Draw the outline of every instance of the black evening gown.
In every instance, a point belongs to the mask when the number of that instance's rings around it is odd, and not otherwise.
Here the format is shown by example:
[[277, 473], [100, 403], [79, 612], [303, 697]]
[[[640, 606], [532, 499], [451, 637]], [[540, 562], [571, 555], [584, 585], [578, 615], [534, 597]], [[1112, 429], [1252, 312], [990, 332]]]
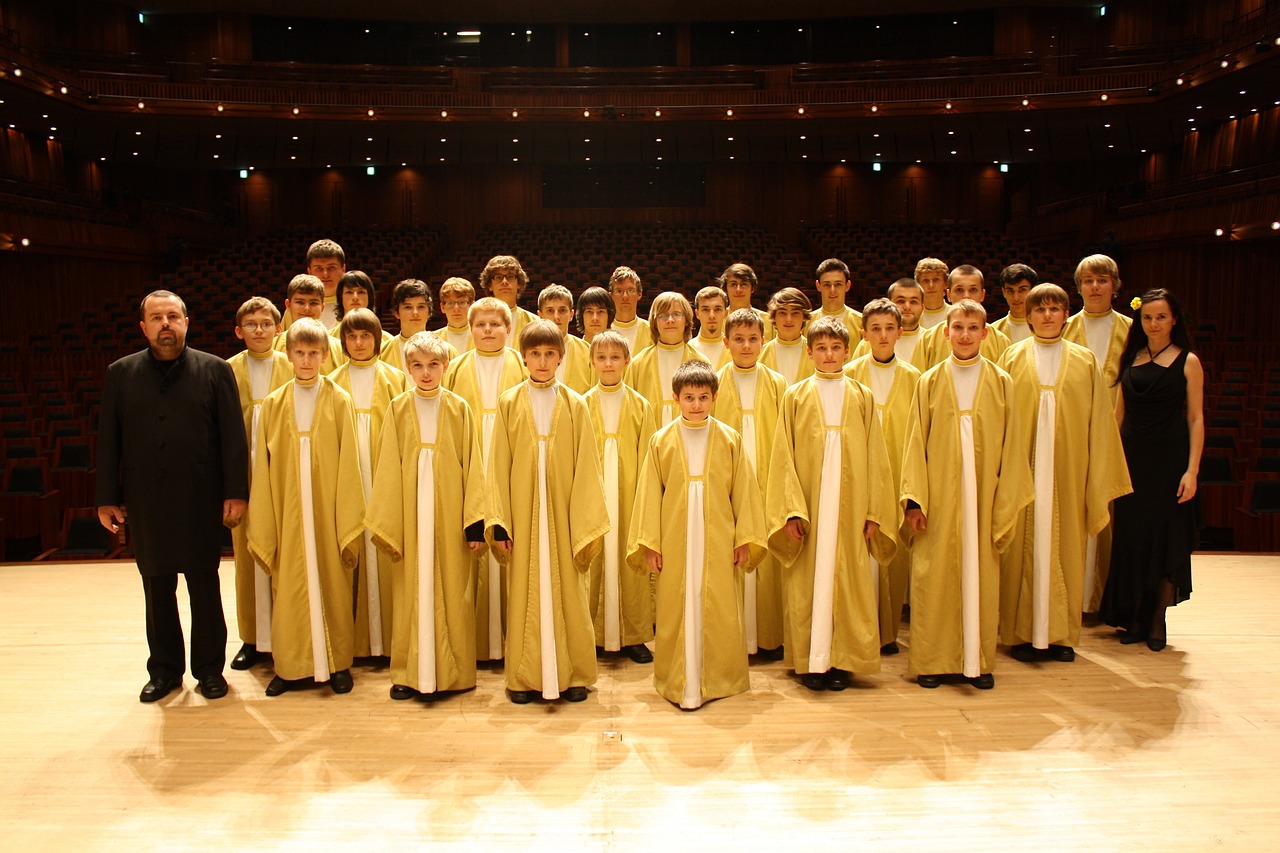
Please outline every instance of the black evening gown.
[[1105, 624], [1148, 632], [1162, 581], [1168, 580], [1173, 588], [1172, 605], [1187, 599], [1192, 593], [1191, 554], [1199, 542], [1200, 514], [1198, 497], [1181, 505], [1177, 501], [1177, 486], [1186, 468], [1189, 451], [1189, 434], [1186, 418], [1186, 381], [1184, 369], [1188, 353], [1184, 349], [1167, 368], [1152, 362], [1125, 369], [1120, 378], [1125, 410], [1121, 437], [1134, 492], [1115, 501], [1111, 566], [1098, 615]]

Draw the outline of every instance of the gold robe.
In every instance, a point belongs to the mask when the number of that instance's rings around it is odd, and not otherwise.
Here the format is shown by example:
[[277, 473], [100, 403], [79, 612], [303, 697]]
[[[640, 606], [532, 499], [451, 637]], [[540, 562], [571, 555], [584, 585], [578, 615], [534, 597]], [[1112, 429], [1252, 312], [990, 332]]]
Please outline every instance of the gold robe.
[[456, 329], [447, 325], [431, 332], [437, 337], [450, 345], [459, 354], [474, 349], [474, 343], [469, 326], [464, 326]]
[[1027, 320], [1016, 320], [1009, 314], [991, 323], [991, 328], [998, 330], [1008, 338], [1010, 346], [1028, 338], [1034, 336]]
[[[403, 346], [407, 339], [398, 335], [393, 337], [388, 341], [384, 341], [379, 353], [379, 359], [389, 365], [399, 370], [408, 377], [409, 373], [404, 361]], [[446, 340], [450, 365], [458, 358], [458, 351]], [[411, 377], [406, 383], [412, 384]]]
[[[466, 527], [484, 522], [486, 495], [477, 428], [470, 409], [462, 398], [444, 389], [439, 389], [434, 442], [424, 443], [420, 435], [417, 400], [425, 394], [413, 388], [393, 399], [385, 420], [378, 471], [366, 517], [367, 529], [380, 549], [391, 557], [394, 609], [392, 638], [390, 646], [392, 682], [425, 692], [465, 690], [476, 686], [474, 562], [466, 537]], [[425, 652], [434, 655], [434, 669], [423, 671]], [[433, 472], [431, 487], [419, 480], [420, 470]], [[426, 588], [431, 592], [430, 610], [419, 594]], [[431, 497], [432, 507], [420, 506], [420, 500]], [[423, 577], [424, 568], [432, 572], [430, 579]], [[433, 628], [430, 638], [419, 634]]]
[[[371, 536], [366, 532], [356, 568], [354, 653], [356, 657], [389, 656], [391, 647], [394, 601], [391, 560], [379, 554]], [[405, 391], [407, 374], [375, 358], [371, 365], [376, 372], [372, 385], [372, 399], [369, 409], [355, 407], [357, 440], [361, 459], [361, 482], [366, 503], [370, 500], [378, 464], [385, 415], [392, 399]], [[355, 399], [350, 378], [351, 369], [361, 365], [349, 359], [329, 377]], [[376, 633], [371, 626], [375, 622], [377, 626]]]
[[[591, 685], [597, 677], [594, 632], [588, 595], [588, 569], [601, 550], [609, 524], [589, 414], [581, 397], [557, 382], [546, 388], [536, 388], [528, 381], [501, 395], [488, 468], [489, 510], [485, 529], [492, 547], [496, 529], [505, 531], [513, 545], [509, 555], [497, 550], [507, 567], [508, 584], [505, 677], [508, 690], [540, 690], [544, 698], [553, 699], [569, 687]], [[531, 391], [546, 391], [555, 395], [546, 433], [540, 432]], [[542, 537], [542, 518], [545, 514], [547, 536]], [[538, 485], [545, 476], [545, 493]]]
[[[450, 361], [441, 385], [459, 395], [468, 403], [480, 437], [482, 464], [487, 472], [489, 448], [497, 417], [497, 401], [502, 393], [523, 381], [528, 375], [520, 353], [505, 347], [499, 356], [489, 355], [473, 349]], [[476, 647], [479, 660], [501, 660], [503, 653], [503, 636], [506, 614], [506, 574], [500, 568], [496, 553], [482, 553], [474, 558], [477, 577], [475, 594], [476, 616]], [[490, 406], [486, 407], [476, 364], [478, 359], [502, 358], [502, 365], [497, 371], [499, 378]]]
[[835, 317], [841, 319], [849, 332], [850, 338], [850, 354], [862, 336], [863, 324], [862, 314], [853, 308], [845, 306], [841, 312], [835, 313], [827, 313], [825, 309], [821, 306], [811, 312], [808, 323], [810, 327], [816, 320], [826, 317]]
[[[1012, 377], [1019, 424], [1030, 439], [1025, 445], [1037, 495], [1035, 503], [1020, 515], [1011, 546], [1002, 556], [1000, 640], [1009, 645], [1031, 642], [1041, 649], [1051, 644], [1075, 647], [1079, 643], [1087, 541], [1109, 523], [1110, 502], [1132, 490], [1109, 391], [1089, 349], [1063, 340], [1055, 380], [1051, 386], [1042, 385], [1037, 361], [1050, 346], [1035, 338], [1011, 346], [1000, 364]], [[1052, 388], [1054, 419], [1050, 436], [1041, 432], [1041, 395]], [[1052, 462], [1047, 473], [1037, 467], [1037, 443], [1041, 440], [1051, 441]], [[1041, 620], [1035, 619], [1037, 567], [1043, 571], [1042, 582], [1047, 590]], [[1039, 531], [1051, 532], [1049, 543], [1035, 542]]]
[[[347, 360], [339, 342], [335, 337], [328, 338], [329, 350], [320, 368], [320, 374], [327, 375], [331, 373]], [[287, 358], [287, 334], [282, 331], [273, 339], [273, 349], [278, 352], [285, 353]]]
[[631, 347], [630, 354], [633, 359], [642, 351], [652, 345], [653, 341], [651, 328], [647, 319], [638, 315], [635, 319], [629, 322], [624, 322], [616, 319], [610, 328], [622, 335], [627, 339]]
[[659, 427], [679, 418], [679, 409], [673, 397], [669, 380], [664, 384], [660, 374], [659, 353], [680, 350], [680, 363], [692, 360], [707, 362], [704, 357], [688, 343], [673, 345], [658, 343], [647, 348], [632, 360], [625, 373], [624, 382], [645, 397], [655, 411], [656, 421]]
[[[921, 339], [917, 345], [912, 357], [911, 362], [922, 374], [932, 367], [949, 359], [951, 355], [950, 341], [944, 333], [946, 324], [942, 323], [922, 333]], [[988, 333], [980, 345], [980, 355], [996, 364], [1010, 344], [1008, 337], [992, 325], [987, 325]]]
[[[880, 670], [877, 576], [872, 574], [871, 554], [881, 563], [890, 563], [896, 550], [896, 499], [888, 457], [871, 391], [845, 376], [834, 380], [816, 376], [789, 388], [783, 398], [772, 454], [767, 500], [769, 546], [782, 565], [785, 589], [787, 658], [797, 673], [823, 672], [835, 668], [856, 673], [874, 673]], [[840, 427], [828, 427], [819, 384], [834, 381], [842, 385]], [[839, 448], [838, 498], [832, 503], [831, 484], [824, 475], [829, 434]], [[815, 607], [823, 619], [830, 610], [829, 648], [814, 648], [813, 641], [828, 629], [815, 622]], [[793, 540], [784, 529], [792, 517], [806, 521], [809, 530], [801, 541]], [[831, 587], [826, 588], [818, 570], [820, 560], [833, 559]], [[863, 536], [865, 521], [880, 525], [869, 543]], [[824, 540], [829, 542], [828, 558], [821, 553]], [[829, 519], [835, 529], [823, 529]]]
[[[610, 391], [597, 384], [585, 395], [608, 504], [610, 485], [615, 479], [608, 466], [616, 464], [616, 499], [617, 523], [606, 536], [601, 555], [591, 562], [589, 591], [594, 624], [596, 645], [611, 651], [618, 651], [608, 640], [606, 629], [606, 603], [613, 595], [605, 586], [607, 553], [611, 546], [616, 557], [616, 567], [611, 563], [609, 573], [616, 570], [618, 578], [618, 647], [647, 643], [653, 639], [653, 603], [647, 570], [638, 573], [627, 566], [626, 551], [639, 469], [650, 438], [656, 428], [652, 407], [638, 392], [621, 382]], [[620, 395], [617, 432], [606, 432], [603, 414], [603, 398], [611, 394]], [[615, 440], [616, 456], [610, 456], [607, 445], [610, 438]]]
[[[263, 581], [257, 580], [257, 565], [248, 548], [247, 525], [239, 524], [231, 529], [235, 569], [235, 587], [239, 635], [242, 643], [258, 645], [260, 639], [264, 645], [258, 649], [264, 653], [271, 650], [269, 623], [270, 617], [270, 577], [264, 573]], [[250, 454], [250, 475], [256, 448], [257, 431], [255, 420], [260, 417], [261, 406], [266, 397], [253, 399], [248, 365], [251, 358], [258, 358], [246, 350], [231, 356], [228, 360], [236, 380]], [[273, 350], [269, 354], [272, 364], [267, 390], [268, 394], [293, 379], [293, 367], [284, 353]], [[263, 630], [259, 636], [259, 602], [263, 604], [262, 624]]]
[[521, 332], [533, 321], [539, 319], [537, 315], [520, 306], [511, 306], [513, 326], [510, 341], [518, 351]]
[[[719, 370], [720, 389], [712, 411], [712, 416], [743, 435], [744, 452], [751, 461], [756, 472], [762, 506], [769, 478], [771, 457], [781, 401], [787, 386], [781, 375], [758, 364], [753, 370], [756, 375], [754, 402], [750, 408], [744, 408], [734, 375], [745, 373], [731, 362]], [[773, 555], [769, 553], [758, 565], [754, 573], [742, 578], [747, 652], [754, 654], [762, 649], [773, 650], [784, 644], [784, 610], [781, 566]], [[754, 447], [746, 444], [748, 430], [744, 429], [747, 417], [751, 422], [750, 430], [754, 436]]]
[[[900, 492], [903, 453], [913, 397], [920, 374], [913, 366], [895, 357], [896, 366], [885, 403], [875, 402], [889, 460], [895, 500]], [[882, 646], [896, 641], [901, 621], [910, 569], [910, 549], [900, 541], [894, 559], [887, 564], [880, 564], [879, 607], [880, 640]], [[873, 372], [887, 370], [869, 354], [856, 359], [843, 372], [869, 389], [873, 389]], [[895, 531], [902, 530], [903, 518], [899, 503], [897, 519], [893, 526]]]
[[763, 345], [758, 363], [782, 375], [789, 385], [793, 385], [813, 375], [816, 369], [808, 350], [807, 338], [803, 334], [795, 345], [799, 347], [798, 366], [794, 378], [786, 376], [779, 362], [778, 355], [779, 349], [790, 345], [776, 337]]
[[[739, 582], [733, 560], [734, 549], [745, 544], [749, 549], [748, 572], [766, 555], [765, 523], [755, 475], [736, 431], [709, 417], [703, 475], [691, 479], [681, 418], [652, 435], [643, 461], [629, 533], [628, 562], [637, 571], [647, 571], [646, 548], [661, 553], [664, 563], [656, 584], [657, 633], [654, 651], [654, 684], [659, 694], [676, 705], [686, 701], [686, 646], [701, 644], [702, 656], [692, 667], [700, 674], [694, 707], [707, 700], [733, 695], [750, 689]], [[686, 588], [691, 542], [701, 540], [701, 638], [686, 637], [686, 599], [693, 594]], [[703, 485], [703, 513], [698, 520], [690, 519], [690, 483], [695, 481]]]
[[581, 395], [585, 394], [595, 383], [596, 379], [590, 357], [590, 345], [580, 338], [572, 335], [565, 335], [565, 352], [561, 368], [557, 370], [557, 378], [570, 389]]
[[[913, 534], [910, 599], [911, 607], [909, 670], [911, 675], [963, 673], [965, 666], [963, 602], [964, 549], [967, 544], [976, 551], [977, 585], [975, 601], [978, 614], [972, 626], [977, 635], [973, 675], [991, 673], [995, 664], [999, 610], [999, 555], [1010, 547], [1018, 519], [1033, 497], [1024, 430], [1017, 417], [1012, 380], [995, 365], [979, 356], [977, 381], [971, 409], [961, 411], [952, 373], [958, 364], [951, 358], [927, 372], [917, 382], [903, 458], [901, 501], [905, 510], [908, 500], [917, 503], [926, 517], [926, 530]], [[961, 422], [964, 415], [971, 416], [976, 507], [976, 537], [966, 543], [962, 487], [965, 453]]]
[[[331, 673], [349, 668], [353, 657], [353, 574], [363, 530], [364, 502], [361, 490], [353, 405], [348, 394], [326, 377], [320, 375], [311, 430], [299, 433], [295, 405], [295, 381], [272, 392], [263, 403], [248, 514], [248, 535], [251, 554], [273, 575], [272, 651], [276, 675], [289, 681], [311, 676], [325, 682]], [[308, 565], [306, 530], [314, 529], [315, 575]], [[310, 517], [304, 517], [308, 498], [303, 489], [304, 477], [310, 480]], [[309, 467], [302, 469], [304, 437], [309, 445]], [[312, 639], [323, 636], [324, 648], [318, 648]]]
[[[705, 339], [699, 334], [690, 339], [689, 345], [699, 352], [703, 359], [712, 365], [717, 372], [728, 364], [732, 363], [732, 355], [724, 341], [724, 337], [709, 339]], [[713, 362], [712, 355], [716, 356]]]

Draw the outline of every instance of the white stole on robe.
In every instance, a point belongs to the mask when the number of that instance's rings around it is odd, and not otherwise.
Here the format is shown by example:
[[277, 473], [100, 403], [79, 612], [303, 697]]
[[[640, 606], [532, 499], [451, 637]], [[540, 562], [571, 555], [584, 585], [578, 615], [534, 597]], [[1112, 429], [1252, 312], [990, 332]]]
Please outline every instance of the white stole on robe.
[[417, 492], [416, 515], [417, 549], [416, 559], [417, 575], [417, 676], [418, 688], [421, 693], [433, 693], [437, 691], [435, 628], [435, 509], [434, 456], [437, 442], [440, 404], [438, 392], [428, 397], [415, 389], [415, 408], [420, 446], [417, 465]]
[[674, 372], [683, 362], [684, 356], [684, 350], [683, 346], [672, 348], [655, 344], [656, 350], [656, 364], [659, 374], [659, 383], [661, 398], [661, 422], [658, 426], [665, 426], [678, 416], [678, 408], [672, 396], [673, 392], [671, 383]]
[[604, 647], [606, 651], [619, 651], [621, 646], [619, 550], [618, 541], [620, 506], [618, 434], [624, 385], [620, 383], [613, 386], [599, 386], [599, 400], [604, 431], [603, 476], [606, 507], [611, 527], [605, 535], [603, 563], [603, 597]]
[[686, 709], [697, 709], [703, 704], [702, 682], [704, 641], [703, 612], [703, 582], [705, 567], [705, 485], [704, 479], [709, 429], [709, 421], [704, 421], [698, 426], [689, 426], [682, 420], [680, 429], [685, 451], [689, 478], [687, 496], [684, 616], [685, 689], [679, 706]]
[[[497, 413], [497, 402], [501, 392], [500, 383], [505, 362], [504, 351], [489, 355], [477, 350], [472, 361], [481, 398], [481, 454], [484, 470], [488, 471], [488, 460]], [[503, 658], [502, 614], [502, 568], [491, 551], [487, 557], [488, 593], [488, 660], [499, 660]]]
[[[372, 364], [363, 366], [349, 361], [347, 374], [356, 415], [356, 429], [358, 456], [362, 490], [367, 505], [371, 498], [373, 473], [372, 444], [372, 401], [377, 370], [376, 361]], [[368, 627], [371, 655], [379, 657], [389, 653], [383, 647], [382, 610], [380, 593], [378, 553], [371, 534], [365, 529], [363, 536], [365, 563], [365, 577], [360, 581], [366, 585], [368, 616]]]
[[815, 384], [822, 404], [825, 428], [822, 469], [816, 518], [811, 520], [811, 531], [816, 537], [810, 643], [808, 673], [826, 673], [831, 667], [831, 650], [834, 627], [834, 583], [839, 531], [843, 521], [840, 517], [842, 449], [841, 436], [846, 387], [843, 376], [830, 379], [818, 377]]
[[895, 344], [895, 355], [904, 362], [911, 363], [916, 348], [922, 336], [920, 327], [910, 331], [903, 331], [901, 335]]
[[299, 455], [298, 464], [300, 476], [301, 508], [311, 640], [313, 655], [314, 680], [318, 683], [328, 682], [330, 674], [319, 574], [314, 509], [310, 430], [313, 422], [319, 387], [318, 379], [314, 384], [305, 386], [294, 382], [294, 400], [296, 424], [299, 435]]
[[785, 341], [775, 338], [773, 351], [778, 372], [782, 374], [788, 385], [795, 383], [803, 355], [807, 345], [801, 338], [794, 341]]
[[551, 574], [553, 570], [551, 554], [547, 465], [548, 441], [557, 394], [553, 383], [551, 387], [539, 388], [530, 383], [528, 390], [534, 418], [534, 425], [537, 435], [537, 536], [538, 606], [542, 692], [543, 699], [552, 700], [560, 697], [555, 633], [554, 598]]
[[1046, 344], [1036, 339], [1033, 351], [1040, 388], [1033, 465], [1035, 500], [1033, 508], [1032, 622], [1031, 639], [1034, 648], [1046, 649], [1048, 645], [1050, 589], [1055, 501], [1056, 394], [1055, 390], [1063, 349], [1061, 339]]
[[[756, 367], [746, 370], [734, 366], [732, 374], [740, 405], [741, 431], [743, 445], [747, 458], [751, 461], [753, 472], [758, 470], [756, 443], [755, 401], [758, 373]], [[758, 649], [757, 600], [757, 577], [755, 571], [744, 575], [743, 604], [747, 654], [756, 654]]]
[[980, 589], [976, 457], [974, 440], [973, 409], [981, 367], [981, 357], [977, 356], [970, 364], [958, 363], [953, 356], [949, 365], [958, 407], [961, 454], [961, 614], [963, 646], [963, 675], [971, 678], [981, 675]]

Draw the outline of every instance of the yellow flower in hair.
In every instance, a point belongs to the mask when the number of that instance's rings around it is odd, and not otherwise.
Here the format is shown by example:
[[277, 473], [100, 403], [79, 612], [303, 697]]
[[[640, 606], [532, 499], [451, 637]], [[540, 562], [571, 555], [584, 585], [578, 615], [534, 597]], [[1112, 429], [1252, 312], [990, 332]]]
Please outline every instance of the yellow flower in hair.
[[1136, 311], [1140, 309], [1142, 305], [1142, 301], [1140, 297], [1135, 296], [1130, 303], [1130, 308]]

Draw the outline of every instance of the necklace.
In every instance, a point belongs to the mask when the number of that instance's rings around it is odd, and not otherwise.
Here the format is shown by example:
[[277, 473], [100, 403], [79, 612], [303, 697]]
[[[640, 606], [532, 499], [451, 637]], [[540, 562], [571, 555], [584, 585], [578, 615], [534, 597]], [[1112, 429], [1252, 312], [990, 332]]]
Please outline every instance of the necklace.
[[1154, 363], [1159, 355], [1173, 345], [1172, 341], [1168, 342], [1161, 350], [1153, 354], [1151, 352], [1149, 344], [1148, 343], [1147, 350], [1150, 360], [1150, 361]]

